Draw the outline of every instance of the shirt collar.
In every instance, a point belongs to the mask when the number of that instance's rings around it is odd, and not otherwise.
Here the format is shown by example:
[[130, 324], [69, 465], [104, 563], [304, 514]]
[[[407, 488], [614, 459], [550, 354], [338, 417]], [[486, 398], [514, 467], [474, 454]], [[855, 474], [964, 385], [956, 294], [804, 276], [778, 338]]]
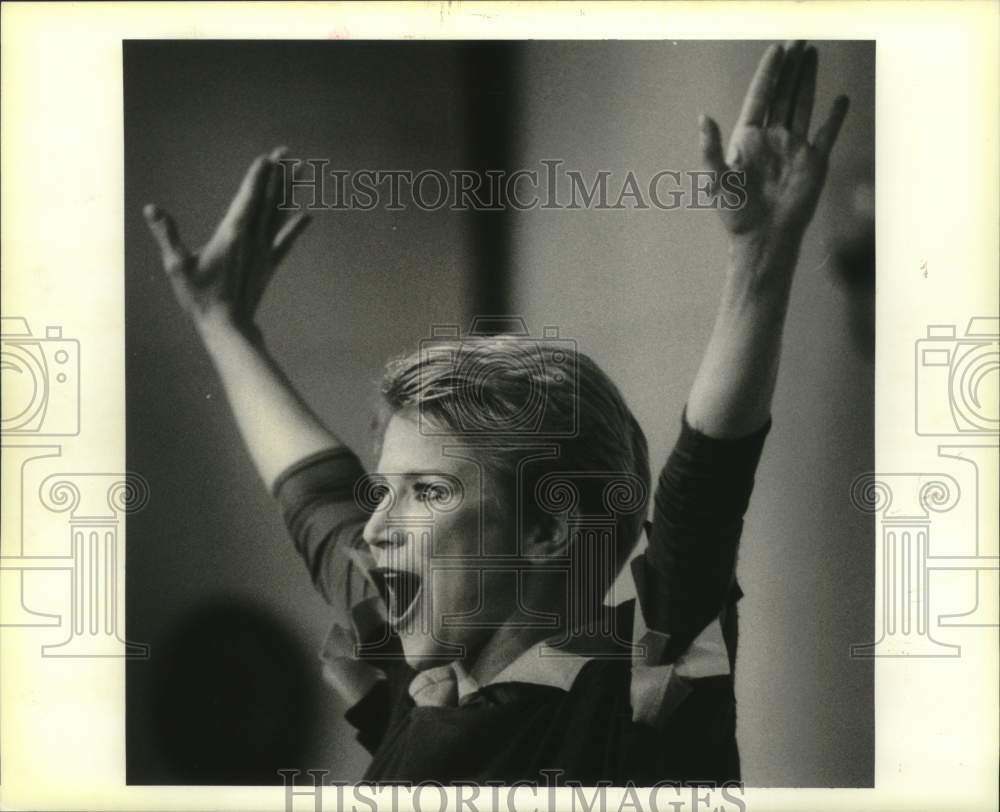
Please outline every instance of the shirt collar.
[[542, 641], [526, 650], [494, 677], [485, 683], [487, 685], [508, 682], [517, 682], [547, 686], [569, 691], [578, 674], [590, 658], [553, 648], [548, 641]]
[[457, 661], [419, 672], [409, 685], [409, 693], [418, 705], [458, 705], [485, 686], [507, 683], [523, 683], [551, 687], [565, 691], [569, 691], [578, 674], [589, 658], [555, 649], [545, 640], [528, 648], [493, 677], [481, 684]]

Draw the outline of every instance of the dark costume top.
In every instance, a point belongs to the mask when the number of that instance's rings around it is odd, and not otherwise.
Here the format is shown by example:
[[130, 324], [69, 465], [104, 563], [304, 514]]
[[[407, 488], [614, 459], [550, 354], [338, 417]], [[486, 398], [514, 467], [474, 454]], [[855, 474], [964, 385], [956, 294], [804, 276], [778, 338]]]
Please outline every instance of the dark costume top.
[[770, 423], [745, 438], [718, 441], [695, 430], [683, 418], [680, 436], [658, 479], [645, 548], [641, 545], [616, 582], [614, 605], [608, 608], [617, 634], [636, 644], [622, 655], [571, 654], [543, 643], [528, 650], [484, 686], [461, 674], [449, 704], [424, 704], [421, 696], [430, 695], [449, 665], [418, 674], [401, 658], [399, 642], [386, 626], [384, 596], [361, 532], [369, 516], [354, 498], [356, 483], [364, 474], [357, 457], [344, 447], [317, 453], [293, 465], [280, 476], [274, 488], [290, 532], [318, 590], [335, 610], [335, 621], [323, 649], [324, 675], [352, 704], [345, 717], [357, 728], [359, 741], [374, 755], [363, 780], [374, 782], [551, 782], [554, 774], [563, 782], [651, 785], [662, 782], [721, 785], [741, 778], [735, 731], [734, 671], [737, 645], [736, 603], [742, 594], [735, 579], [737, 548], [759, 458]]

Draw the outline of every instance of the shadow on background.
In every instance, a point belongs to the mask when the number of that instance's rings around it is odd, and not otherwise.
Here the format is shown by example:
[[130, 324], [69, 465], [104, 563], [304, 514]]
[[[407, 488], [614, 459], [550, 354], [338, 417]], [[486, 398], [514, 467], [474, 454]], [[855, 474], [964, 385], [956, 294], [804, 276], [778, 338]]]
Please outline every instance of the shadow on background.
[[316, 665], [277, 617], [259, 606], [237, 597], [203, 603], [179, 617], [149, 661], [138, 665], [154, 669], [152, 701], [154, 719], [153, 734], [165, 773], [162, 777], [146, 776], [147, 781], [199, 785], [265, 785], [282, 783], [276, 770], [301, 763], [315, 730], [314, 693], [310, 676]]
[[876, 313], [875, 308], [876, 280], [875, 254], [876, 242], [875, 209], [875, 193], [870, 168], [856, 170], [838, 191], [843, 198], [841, 208], [844, 214], [838, 224], [833, 254], [834, 265], [833, 270], [834, 277], [847, 297], [849, 326], [856, 350], [869, 362], [874, 362]]

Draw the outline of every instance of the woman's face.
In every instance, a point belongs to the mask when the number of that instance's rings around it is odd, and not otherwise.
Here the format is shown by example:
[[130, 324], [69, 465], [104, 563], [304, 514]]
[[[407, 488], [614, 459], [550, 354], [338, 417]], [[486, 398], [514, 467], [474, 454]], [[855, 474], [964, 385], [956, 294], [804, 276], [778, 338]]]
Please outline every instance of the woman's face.
[[515, 574], [517, 567], [514, 509], [508, 509], [468, 447], [462, 448], [459, 438], [421, 433], [417, 421], [397, 413], [387, 424], [374, 482], [376, 507], [363, 532], [387, 589], [389, 621], [399, 637], [408, 663], [417, 670], [473, 656], [493, 631], [516, 611]]

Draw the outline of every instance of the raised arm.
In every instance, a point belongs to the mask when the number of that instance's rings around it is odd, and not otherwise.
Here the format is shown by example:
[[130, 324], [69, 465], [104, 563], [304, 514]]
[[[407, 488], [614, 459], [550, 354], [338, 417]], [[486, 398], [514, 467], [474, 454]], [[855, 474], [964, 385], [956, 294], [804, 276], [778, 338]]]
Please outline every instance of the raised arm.
[[773, 45], [765, 53], [752, 80], [724, 158], [718, 125], [705, 115], [700, 119], [702, 150], [706, 167], [719, 174], [733, 170], [745, 172], [745, 202], [737, 209], [719, 211], [729, 237], [729, 261], [723, 296], [711, 338], [688, 400], [687, 417], [691, 426], [710, 436], [720, 439], [742, 437], [760, 428], [768, 421], [778, 368], [782, 333], [793, 275], [803, 234], [811, 219], [824, 184], [829, 156], [847, 111], [847, 96], [838, 96], [828, 117], [810, 142], [809, 133], [817, 73], [817, 52], [800, 41], [783, 46]]
[[724, 160], [718, 126], [706, 116], [702, 120], [702, 145], [706, 165], [715, 172], [744, 171], [746, 198], [740, 209], [720, 210], [729, 238], [729, 263], [722, 300], [711, 337], [687, 403], [686, 419], [675, 447], [659, 477], [646, 560], [651, 569], [645, 614], [652, 627], [670, 635], [669, 656], [678, 656], [721, 612], [731, 658], [735, 652], [734, 615], [725, 610], [740, 594], [734, 579], [737, 549], [759, 459], [768, 427], [780, 352], [782, 330], [801, 239], [812, 216], [825, 178], [828, 157], [847, 110], [847, 98], [839, 96], [830, 115], [810, 144], [808, 135], [816, 78], [816, 50], [796, 43], [768, 48], [753, 79]]
[[257, 307], [273, 273], [309, 220], [305, 215], [280, 210], [283, 148], [254, 160], [226, 214], [208, 243], [193, 254], [186, 248], [170, 215], [152, 204], [145, 207], [144, 216], [160, 248], [165, 269], [179, 303], [191, 318], [218, 372], [239, 429], [258, 472], [268, 489], [272, 489], [281, 471], [315, 452], [340, 446], [340, 441], [322, 425], [266, 350], [262, 335], [254, 320]]
[[306, 564], [316, 588], [334, 609], [335, 624], [324, 648], [324, 677], [355, 704], [375, 682], [375, 669], [354, 660], [354, 644], [382, 637], [381, 597], [368, 574], [372, 564], [360, 532], [368, 516], [354, 500], [354, 484], [363, 473], [359, 461], [319, 420], [268, 353], [254, 318], [258, 304], [277, 267], [307, 223], [305, 215], [280, 210], [283, 148], [254, 160], [226, 214], [208, 243], [194, 254], [186, 249], [169, 214], [150, 204], [143, 213], [161, 249], [163, 264], [179, 304], [191, 317], [220, 377], [239, 429], [260, 476], [280, 506], [294, 544]]

